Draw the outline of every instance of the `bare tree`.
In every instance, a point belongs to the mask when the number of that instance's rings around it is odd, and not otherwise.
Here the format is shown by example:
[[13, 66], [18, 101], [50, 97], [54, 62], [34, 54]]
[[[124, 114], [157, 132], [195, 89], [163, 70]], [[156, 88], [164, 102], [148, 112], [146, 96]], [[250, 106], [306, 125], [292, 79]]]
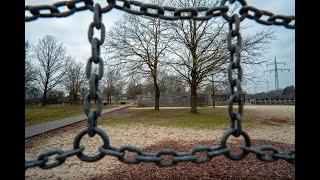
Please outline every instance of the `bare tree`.
[[219, 73], [213, 74], [212, 72], [211, 76], [207, 76], [206, 79], [205, 77], [201, 83], [200, 87], [204, 87], [204, 90], [202, 90], [206, 93], [211, 93], [212, 101], [212, 105], [214, 109], [215, 107], [216, 102], [215, 99], [216, 98], [215, 96], [216, 92], [220, 90], [218, 89], [226, 89], [227, 86], [228, 88], [228, 82], [226, 78], [223, 73]]
[[138, 82], [136, 81], [138, 80], [133, 79], [133, 80], [129, 82], [127, 89], [127, 96], [129, 99], [133, 99], [135, 104], [135, 100], [136, 100], [139, 94], [140, 96], [143, 90], [142, 85], [142, 84]]
[[111, 103], [112, 97], [116, 97], [116, 98], [118, 102], [119, 96], [122, 92], [124, 85], [124, 81], [122, 78], [120, 71], [120, 69], [114, 68], [108, 68], [105, 77], [103, 80], [104, 87], [102, 88], [104, 89], [103, 92], [107, 100], [107, 104], [111, 105]]
[[31, 50], [31, 46], [27, 40], [25, 43], [25, 87], [26, 91], [30, 88], [36, 79], [36, 70], [33, 63], [32, 64]]
[[68, 61], [72, 58], [67, 55], [66, 49], [63, 44], [58, 42], [53, 36], [48, 35], [41, 39], [40, 39], [37, 45], [33, 47], [33, 54], [34, 58], [38, 61], [37, 80], [38, 84], [43, 92], [42, 102], [42, 106], [46, 106], [46, 100], [48, 91], [49, 91], [61, 83], [64, 78], [65, 74], [66, 74]]
[[170, 74], [166, 73], [162, 73], [160, 80], [160, 90], [161, 92], [174, 93], [178, 93], [185, 92], [186, 87], [185, 85], [185, 81], [178, 75]]
[[[197, 90], [199, 85], [205, 77], [224, 71], [226, 67], [227, 60], [229, 55], [227, 49], [227, 23], [220, 18], [213, 18], [208, 21], [182, 20], [171, 23], [174, 39], [174, 46], [171, 46], [168, 50], [171, 54], [168, 64], [187, 82], [190, 87], [191, 93], [191, 112], [197, 113]], [[242, 47], [242, 61], [249, 63], [250, 58], [253, 56], [258, 57], [264, 46], [272, 36], [271, 31], [264, 31], [253, 35], [243, 36]], [[209, 0], [177, 0], [172, 2], [173, 5], [177, 7], [195, 7], [208, 6], [212, 7], [218, 5], [218, 1], [213, 2]]]
[[66, 76], [63, 83], [65, 87], [65, 88], [69, 93], [69, 100], [71, 104], [76, 104], [79, 102], [81, 94], [81, 89], [85, 84], [86, 81], [82, 63], [71, 60], [67, 67]]
[[[172, 38], [166, 38], [165, 39], [168, 27], [164, 21], [159, 18], [144, 17], [129, 15], [125, 15], [123, 19], [116, 23], [114, 27], [109, 32], [107, 36], [109, 43], [106, 45], [106, 49], [109, 54], [112, 54], [111, 59], [113, 59], [116, 65], [120, 65], [123, 66], [123, 72], [126, 71], [128, 76], [139, 73], [152, 78], [154, 88], [155, 100], [155, 110], [159, 110], [159, 106], [160, 90], [158, 82], [158, 74], [164, 60], [165, 55], [164, 53], [170, 44]], [[161, 4], [161, 1], [157, 1], [158, 4]]]

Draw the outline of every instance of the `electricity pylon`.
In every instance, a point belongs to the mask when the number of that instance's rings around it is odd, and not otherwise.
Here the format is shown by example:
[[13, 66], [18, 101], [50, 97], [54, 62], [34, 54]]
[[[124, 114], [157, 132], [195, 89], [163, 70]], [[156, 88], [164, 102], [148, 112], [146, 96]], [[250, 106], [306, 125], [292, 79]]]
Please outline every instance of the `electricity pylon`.
[[282, 64], [286, 65], [286, 63], [284, 62], [277, 62], [276, 60], [276, 56], [274, 62], [274, 63], [267, 64], [267, 68], [270, 65], [274, 65], [274, 69], [272, 69], [264, 71], [264, 73], [266, 72], [270, 72], [270, 75], [273, 70], [275, 73], [275, 90], [278, 91], [279, 89], [279, 84], [278, 71], [280, 71], [280, 72], [288, 70], [290, 73], [290, 69], [282, 68], [278, 68], [277, 66], [278, 64]]

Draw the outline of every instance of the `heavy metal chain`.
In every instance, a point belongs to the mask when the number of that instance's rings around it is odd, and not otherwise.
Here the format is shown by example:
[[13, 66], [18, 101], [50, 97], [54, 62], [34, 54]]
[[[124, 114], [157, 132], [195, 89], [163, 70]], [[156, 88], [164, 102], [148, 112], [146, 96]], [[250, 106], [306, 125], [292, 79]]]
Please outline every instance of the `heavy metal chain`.
[[[119, 0], [108, 0], [109, 5], [103, 8], [98, 4], [93, 5], [93, 1], [89, 0], [82, 0], [55, 3], [51, 6], [26, 6], [26, 10], [29, 10], [33, 16], [26, 17], [26, 21], [37, 19], [39, 17], [64, 17], [81, 10], [88, 9], [92, 10], [94, 14], [93, 22], [89, 25], [88, 38], [91, 45], [92, 52], [91, 56], [88, 60], [86, 68], [86, 75], [89, 81], [89, 92], [83, 99], [84, 111], [88, 118], [88, 127], [75, 136], [73, 149], [68, 151], [57, 149], [50, 150], [39, 155], [37, 159], [29, 160], [25, 160], [25, 169], [35, 167], [39, 167], [43, 169], [48, 169], [56, 167], [64, 163], [67, 158], [75, 155], [81, 160], [85, 162], [95, 162], [107, 155], [117, 157], [122, 163], [133, 164], [143, 162], [153, 162], [161, 167], [165, 167], [172, 166], [180, 162], [185, 162], [190, 161], [197, 164], [204, 163], [218, 156], [223, 155], [232, 160], [241, 160], [251, 153], [255, 154], [260, 161], [273, 162], [281, 159], [293, 164], [295, 163], [295, 149], [284, 152], [280, 152], [272, 146], [268, 145], [264, 145], [255, 148], [251, 146], [250, 136], [242, 129], [241, 124], [243, 112], [243, 94], [241, 86], [242, 78], [241, 55], [242, 40], [240, 30], [240, 23], [244, 18], [248, 17], [255, 20], [260, 23], [268, 25], [283, 25], [288, 28], [296, 28], [290, 23], [296, 17], [279, 16], [247, 6], [245, 0], [237, 0], [243, 6], [238, 14], [234, 14], [231, 16], [227, 15], [228, 8], [225, 4], [227, 0], [222, 0], [220, 7], [210, 8], [184, 8], [180, 9], [149, 4], [144, 4], [140, 2], [122, 0], [123, 4], [122, 6], [116, 4]], [[207, 20], [215, 16], [222, 16], [229, 24], [229, 31], [227, 39], [229, 55], [228, 78], [230, 85], [230, 94], [228, 110], [231, 122], [230, 127], [224, 134], [221, 139], [219, 146], [198, 146], [188, 151], [180, 152], [170, 149], [162, 149], [155, 153], [145, 152], [138, 148], [133, 146], [129, 146], [117, 147], [110, 145], [108, 134], [101, 129], [97, 127], [97, 120], [103, 108], [103, 98], [99, 90], [99, 81], [103, 75], [103, 61], [100, 55], [100, 46], [104, 43], [105, 33], [105, 27], [102, 21], [102, 13], [110, 11], [114, 7], [135, 14], [156, 17], [169, 20], [182, 19]], [[103, 145], [99, 147], [99, 154], [93, 156], [89, 156], [83, 153], [85, 147], [79, 145], [82, 137], [88, 134], [89, 138], [98, 134], [103, 141]], [[238, 154], [232, 154], [227, 145], [227, 140], [231, 135], [236, 137], [243, 136], [245, 141], [245, 146], [241, 147], [242, 152]], [[90, 100], [95, 100], [97, 103], [97, 108], [93, 110], [90, 109]], [[92, 63], [99, 65], [98, 75], [92, 71]], [[94, 28], [101, 31], [100, 38], [93, 37], [94, 32]], [[57, 8], [63, 6], [67, 6], [70, 11], [60, 12]], [[164, 15], [164, 11], [171, 11], [175, 15], [171, 16]], [[198, 16], [198, 11], [206, 11], [206, 16]], [[79, 7], [75, 7], [78, 2], [84, 2], [85, 6]], [[39, 12], [45, 9], [50, 10], [48, 15]], [[264, 15], [271, 16], [268, 20], [259, 19]], [[141, 10], [133, 10], [131, 5], [139, 6]], [[238, 105], [237, 112], [234, 112], [233, 106], [236, 102]], [[56, 156], [54, 162], [49, 162], [50, 156]], [[237, 78], [233, 78], [233, 70], [236, 70]], [[157, 10], [157, 13], [150, 13], [149, 9]], [[232, 44], [232, 38], [236, 38], [236, 44]], [[135, 156], [128, 156], [126, 152], [131, 152]], [[248, 11], [253, 11], [255, 15], [249, 15]], [[205, 157], [200, 157], [198, 153], [204, 153]], [[170, 156], [169, 161], [163, 158]], [[233, 4], [236, 0], [229, 0]], [[190, 13], [187, 15], [182, 15], [182, 13]], [[279, 23], [278, 19], [282, 20]]]
[[[58, 149], [48, 151], [39, 155], [37, 159], [26, 161], [25, 168], [26, 169], [38, 166], [43, 169], [48, 169], [56, 167], [64, 163], [67, 158], [77, 155], [79, 159], [85, 162], [95, 162], [107, 155], [117, 157], [119, 161], [128, 164], [135, 164], [143, 162], [152, 162], [161, 167], [166, 167], [173, 166], [180, 162], [192, 162], [198, 164], [204, 163], [211, 160], [212, 158], [224, 155], [230, 159], [235, 160], [241, 160], [249, 153], [253, 153], [261, 160], [267, 162], [273, 162], [281, 159], [293, 164], [295, 163], [295, 151], [291, 150], [286, 152], [280, 152], [272, 146], [262, 146], [255, 148], [248, 146], [247, 139], [246, 140], [246, 146], [241, 148], [243, 152], [238, 156], [231, 155], [231, 150], [227, 147], [226, 143], [229, 136], [232, 135], [233, 131], [227, 131], [223, 137], [219, 146], [207, 146], [199, 145], [188, 151], [182, 152], [178, 152], [172, 149], [163, 149], [153, 153], [143, 151], [137, 147], [131, 146], [116, 147], [111, 145], [110, 144], [108, 135], [98, 127], [94, 127], [93, 131], [101, 137], [103, 141], [103, 145], [99, 147], [99, 154], [92, 156], [85, 155], [83, 152], [85, 148], [79, 144], [83, 136], [87, 134], [89, 135], [90, 129], [83, 129], [76, 137], [74, 143], [74, 149], [66, 152]], [[57, 155], [55, 158], [55, 162], [48, 163], [49, 156]], [[133, 153], [133, 156], [127, 156], [127, 152]], [[199, 156], [200, 153], [204, 154], [204, 157]], [[249, 136], [244, 135], [245, 139]], [[171, 158], [164, 158], [169, 157]]]
[[[166, 6], [161, 6], [157, 4], [150, 4], [132, 0], [106, 0], [107, 4], [105, 7], [101, 8], [101, 12], [104, 13], [108, 12], [113, 8], [133, 14], [138, 15], [142, 15], [159, 18], [167, 20], [190, 19], [202, 21], [211, 19], [211, 18], [219, 16], [226, 13], [229, 9], [225, 4], [227, 0], [222, 0], [220, 6], [214, 7], [194, 7], [178, 8]], [[38, 19], [40, 17], [44, 18], [53, 17], [65, 17], [73, 14], [78, 11], [88, 10], [94, 11], [94, 0], [71, 0], [69, 1], [63, 1], [55, 3], [51, 5], [25, 6], [25, 13], [29, 13], [31, 15], [25, 15], [25, 21], [30, 21]], [[257, 9], [257, 8], [250, 6], [243, 0], [237, 0], [242, 6], [238, 13], [241, 14], [241, 21], [245, 18], [253, 19], [257, 22], [266, 25], [282, 25], [293, 30], [295, 27], [295, 16], [277, 15], [267, 11]], [[231, 4], [235, 2], [235, 0], [231, 0]], [[253, 16], [250, 12], [254, 12]]]

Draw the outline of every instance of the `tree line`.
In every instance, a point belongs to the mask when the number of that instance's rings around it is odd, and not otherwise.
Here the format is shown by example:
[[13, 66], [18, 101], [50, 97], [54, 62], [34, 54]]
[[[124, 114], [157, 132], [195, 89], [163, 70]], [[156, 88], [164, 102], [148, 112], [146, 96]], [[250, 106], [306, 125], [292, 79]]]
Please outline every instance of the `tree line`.
[[[155, 99], [154, 110], [160, 110], [159, 101], [161, 92], [189, 92], [191, 96], [191, 112], [197, 113], [197, 92], [202, 91], [211, 92], [213, 97], [215, 90], [221, 88], [228, 89], [226, 74], [229, 56], [227, 44], [228, 23], [219, 17], [206, 21], [185, 20], [167, 21], [156, 18], [125, 14], [120, 20], [116, 21], [114, 25], [106, 34], [106, 41], [103, 46], [104, 50], [103, 55], [109, 61], [105, 62], [106, 74], [101, 84], [100, 84], [107, 102], [111, 102], [111, 97], [119, 99], [125, 91], [128, 98], [136, 99], [137, 95], [148, 92], [153, 92]], [[33, 81], [42, 91], [43, 105], [45, 105], [45, 100], [48, 92], [58, 86], [63, 86], [68, 92], [70, 99], [75, 102], [86, 89], [87, 85], [84, 79], [84, 68], [83, 64], [75, 62], [71, 56], [67, 54], [66, 49], [51, 36], [46, 36], [34, 46], [30, 46], [26, 41], [26, 59], [33, 59], [34, 63], [26, 60], [26, 89]], [[258, 59], [268, 50], [267, 46], [274, 38], [274, 33], [269, 30], [253, 33], [242, 33], [242, 64], [254, 72], [263, 61]], [[217, 6], [219, 2], [212, 0], [180, 0], [166, 1], [152, 0], [151, 3], [174, 6], [181, 8], [186, 7]], [[253, 79], [254, 75], [248, 71], [244, 71], [244, 83]], [[242, 30], [252, 28], [249, 26], [241, 26]], [[35, 68], [31, 65], [37, 64]]]

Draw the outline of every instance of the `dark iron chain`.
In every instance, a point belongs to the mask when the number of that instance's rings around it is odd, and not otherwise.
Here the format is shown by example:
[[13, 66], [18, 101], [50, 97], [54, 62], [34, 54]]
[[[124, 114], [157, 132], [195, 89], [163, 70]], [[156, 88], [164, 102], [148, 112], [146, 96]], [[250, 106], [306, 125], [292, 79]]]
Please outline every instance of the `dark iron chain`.
[[[74, 156], [78, 154], [83, 151], [84, 151], [85, 148], [82, 146], [78, 147], [80, 148], [70, 150], [68, 151], [64, 151], [59, 149], [55, 149], [47, 151], [39, 155], [37, 159], [30, 160], [26, 160], [25, 163], [25, 169], [26, 169], [39, 166], [40, 168], [44, 169], [48, 169], [56, 167], [64, 163], [67, 158]], [[52, 162], [48, 163], [49, 159], [50, 156], [54, 156], [52, 155], [57, 155], [55, 158], [55, 162]]]
[[[237, 137], [241, 136], [242, 130], [241, 124], [243, 112], [243, 101], [241, 96], [243, 95], [242, 88], [241, 89], [242, 76], [241, 57], [242, 39], [240, 31], [240, 19], [238, 15], [234, 14], [229, 22], [229, 30], [227, 40], [229, 55], [228, 75], [228, 79], [230, 86], [230, 96], [228, 102], [228, 110], [231, 123], [230, 128], [235, 130], [233, 135]], [[238, 103], [238, 109], [235, 114], [233, 108], [234, 103]], [[237, 69], [237, 78], [233, 78], [233, 70]], [[236, 37], [236, 45], [232, 45], [232, 39]], [[235, 90], [236, 87], [236, 92]]]
[[[138, 1], [120, 0], [107, 0], [107, 5], [101, 9], [101, 13], [105, 13], [109, 11], [113, 8], [137, 15], [144, 15], [152, 17], [156, 17], [168, 20], [188, 19], [201, 20], [201, 21], [210, 19], [221, 15], [221, 13], [229, 11], [227, 6], [212, 7], [182, 8], [177, 8], [165, 6], [161, 6], [156, 4], [151, 4], [143, 3]], [[40, 17], [65, 17], [73, 14], [78, 11], [89, 10], [93, 11], [93, 0], [73, 0], [71, 1], [66, 1], [55, 3], [51, 5], [25, 6], [25, 12], [29, 12], [32, 16], [25, 16], [25, 21], [30, 21], [38, 19]], [[68, 10], [62, 10], [63, 7]], [[43, 12], [48, 11], [50, 12]]]
[[[107, 13], [113, 8], [137, 15], [142, 15], [160, 18], [166, 20], [192, 19], [200, 21], [208, 20], [214, 17], [220, 16], [222, 15], [225, 19], [229, 20], [230, 17], [226, 14], [229, 9], [225, 4], [227, 0], [222, 0], [220, 6], [214, 7], [194, 7], [178, 8], [145, 3], [133, 0], [107, 0], [107, 5], [101, 9], [101, 13]], [[73, 0], [69, 1], [62, 1], [49, 5], [25, 6], [25, 13], [28, 12], [32, 15], [25, 15], [25, 21], [32, 21], [38, 19], [39, 17], [43, 18], [56, 17], [65, 17], [73, 14], [79, 11], [88, 10], [94, 11], [94, 0]], [[295, 29], [295, 16], [291, 16], [277, 15], [267, 11], [257, 9], [257, 8], [250, 6], [243, 0], [237, 0], [242, 6], [239, 12], [241, 21], [246, 18], [253, 19], [257, 22], [266, 25], [281, 25], [291, 29]], [[266, 15], [265, 19], [261, 18]], [[253, 11], [253, 15], [249, 13]]]
[[[172, 149], [163, 149], [152, 153], [143, 151], [137, 147], [133, 146], [129, 146], [117, 147], [110, 145], [109, 138], [107, 134], [101, 129], [96, 127], [92, 130], [101, 137], [104, 143], [99, 148], [99, 154], [94, 156], [88, 156], [83, 153], [84, 147], [79, 145], [81, 140], [84, 135], [89, 134], [89, 130], [85, 129], [76, 136], [74, 143], [74, 149], [66, 152], [62, 150], [50, 150], [40, 155], [37, 159], [26, 161], [25, 165], [25, 169], [35, 167], [39, 167], [43, 169], [48, 169], [56, 167], [64, 163], [67, 158], [77, 155], [79, 159], [85, 162], [94, 162], [98, 161], [107, 155], [117, 157], [122, 162], [128, 164], [135, 164], [145, 162], [152, 162], [161, 167], [166, 167], [173, 166], [181, 162], [192, 162], [196, 164], [199, 164], [207, 162], [216, 157], [223, 155], [232, 160], [242, 160], [247, 154], [252, 153], [256, 155], [261, 160], [267, 162], [273, 162], [281, 159], [293, 164], [295, 164], [295, 151], [291, 150], [286, 152], [280, 152], [271, 146], [263, 145], [257, 148], [251, 147], [248, 135], [244, 134], [245, 142], [246, 146], [241, 147], [242, 153], [238, 155], [231, 155], [231, 150], [227, 147], [226, 143], [229, 136], [232, 135], [234, 129], [229, 129], [222, 138], [222, 140], [219, 146], [208, 146], [200, 145], [193, 148], [188, 151], [183, 152], [179, 152]], [[49, 156], [57, 155], [54, 162], [48, 163]], [[128, 151], [131, 155], [127, 155]]]
[[[99, 90], [99, 81], [103, 77], [104, 69], [104, 64], [102, 59], [100, 56], [100, 46], [104, 43], [105, 35], [105, 27], [102, 21], [102, 10], [100, 4], [95, 4], [94, 9], [94, 15], [93, 22], [90, 24], [88, 32], [88, 39], [91, 44], [92, 50], [92, 56], [88, 59], [86, 69], [86, 76], [89, 81], [89, 93], [84, 97], [83, 101], [84, 111], [88, 118], [88, 127], [89, 131], [88, 134], [91, 138], [95, 135], [95, 131], [92, 129], [97, 126], [97, 122], [98, 117], [101, 113], [103, 108], [103, 97]], [[94, 110], [90, 110], [90, 100], [95, 100], [97, 103], [97, 108]], [[98, 74], [92, 71], [92, 66], [93, 62], [95, 64], [99, 64], [99, 69]], [[100, 39], [96, 38], [97, 37], [93, 38], [94, 32], [94, 28], [101, 31], [100, 35]]]
[[242, 150], [246, 152], [255, 154], [259, 160], [269, 162], [274, 162], [280, 159], [284, 160], [292, 164], [295, 164], [295, 151], [294, 149], [284, 152], [280, 152], [275, 148], [273, 146], [267, 145], [261, 145], [261, 146], [257, 148], [247, 147], [242, 147]]
[[[112, 146], [110, 144], [108, 135], [101, 129], [97, 127], [97, 120], [103, 108], [103, 98], [98, 88], [99, 81], [103, 75], [103, 61], [100, 55], [100, 47], [104, 42], [105, 32], [105, 28], [102, 22], [102, 13], [110, 10], [114, 7], [118, 9], [122, 9], [130, 13], [155, 17], [171, 20], [180, 19], [188, 19], [192, 18], [198, 20], [207, 20], [208, 17], [198, 17], [197, 13], [199, 9], [186, 8], [182, 9], [178, 9], [149, 4], [144, 4], [137, 1], [123, 1], [123, 7], [115, 4], [116, 0], [108, 0], [109, 5], [102, 9], [98, 3], [93, 6], [93, 2], [88, 0], [83, 1], [72, 1], [55, 3], [52, 7], [48, 6], [26, 7], [35, 17], [26, 18], [26, 22], [41, 17], [63, 17], [72, 14], [76, 11], [84, 10], [88, 8], [94, 12], [94, 21], [89, 25], [88, 38], [92, 48], [92, 55], [88, 60], [86, 68], [86, 75], [89, 81], [89, 93], [85, 96], [83, 101], [85, 114], [88, 116], [88, 128], [83, 130], [75, 137], [73, 150], [65, 151], [57, 149], [47, 151], [39, 155], [37, 159], [25, 161], [25, 169], [38, 166], [43, 169], [48, 169], [56, 167], [64, 163], [66, 159], [72, 156], [77, 155], [80, 160], [87, 162], [95, 162], [101, 159], [106, 155], [115, 156], [122, 162], [129, 164], [133, 164], [143, 162], [153, 162], [161, 167], [165, 167], [172, 166], [180, 162], [185, 162], [190, 161], [198, 164], [206, 162], [217, 156], [223, 155], [232, 160], [241, 160], [246, 157], [249, 153], [254, 153], [261, 161], [272, 162], [282, 159], [294, 164], [295, 162], [295, 150], [291, 150], [286, 152], [280, 152], [272, 146], [261, 146], [257, 148], [251, 147], [251, 142], [249, 137], [246, 132], [242, 130], [241, 125], [243, 107], [241, 83], [242, 79], [241, 56], [241, 45], [240, 22], [246, 17], [253, 18], [258, 22], [260, 21], [269, 25], [273, 24], [280, 25], [282, 22], [285, 27], [294, 28], [287, 17], [268, 14], [265, 10], [260, 16], [258, 9], [246, 8], [245, 0], [238, 0], [243, 6], [240, 11], [241, 17], [236, 14], [229, 16], [219, 8], [213, 9], [200, 8], [202, 11], [206, 11], [206, 15], [213, 16], [217, 16], [214, 12], [218, 9], [223, 17], [229, 22], [228, 45], [229, 55], [228, 78], [230, 85], [229, 114], [231, 123], [230, 128], [226, 131], [221, 139], [219, 146], [198, 146], [186, 152], [180, 152], [170, 149], [163, 149], [155, 153], [151, 153], [145, 152], [134, 146], [125, 146], [120, 148]], [[103, 139], [103, 144], [99, 149], [99, 154], [92, 156], [88, 156], [83, 153], [84, 147], [79, 145], [82, 137], [87, 134], [92, 137], [97, 134]], [[245, 147], [242, 147], [242, 152], [236, 155], [232, 154], [227, 145], [227, 140], [231, 135], [236, 137], [243, 136], [245, 141]], [[92, 73], [92, 63], [99, 64], [99, 70], [98, 74]], [[92, 37], [94, 28], [101, 31], [100, 39]], [[98, 101], [96, 110], [90, 110], [90, 100]], [[66, 5], [71, 12], [66, 11], [61, 13], [57, 8]], [[164, 11], [170, 11], [174, 12], [174, 17], [164, 16]], [[238, 111], [234, 114], [233, 107], [234, 102], [238, 103]], [[268, 21], [261, 20], [262, 15], [271, 15]], [[50, 14], [41, 14], [40, 11], [44, 9], [50, 10]], [[54, 162], [49, 162], [49, 156], [57, 155]], [[131, 5], [140, 6], [140, 11], [131, 9]], [[233, 79], [232, 72], [235, 68], [237, 71], [237, 78]], [[154, 14], [150, 13], [147, 9], [156, 9], [158, 13]], [[79, 7], [75, 7], [78, 2], [84, 2], [85, 6]], [[126, 151], [135, 154], [133, 157], [126, 157]], [[255, 15], [251, 16], [247, 14], [249, 10], [254, 11]], [[236, 38], [236, 45], [232, 45], [232, 38]], [[205, 157], [199, 157], [196, 153], [204, 153]], [[190, 12], [187, 16], [182, 15], [183, 12]], [[164, 160], [164, 156], [170, 156], [169, 160]], [[222, 7], [226, 0], [222, 0]], [[281, 23], [276, 19], [282, 19]]]
[[[250, 6], [244, 6], [240, 9], [239, 13], [247, 18], [255, 20], [258, 23], [265, 25], [281, 25], [286, 27], [287, 28], [291, 29], [295, 29], [295, 16], [288, 16], [280, 15], [276, 15], [271, 12], [257, 9], [257, 8]], [[253, 12], [253, 14], [250, 14], [250, 12]]]

